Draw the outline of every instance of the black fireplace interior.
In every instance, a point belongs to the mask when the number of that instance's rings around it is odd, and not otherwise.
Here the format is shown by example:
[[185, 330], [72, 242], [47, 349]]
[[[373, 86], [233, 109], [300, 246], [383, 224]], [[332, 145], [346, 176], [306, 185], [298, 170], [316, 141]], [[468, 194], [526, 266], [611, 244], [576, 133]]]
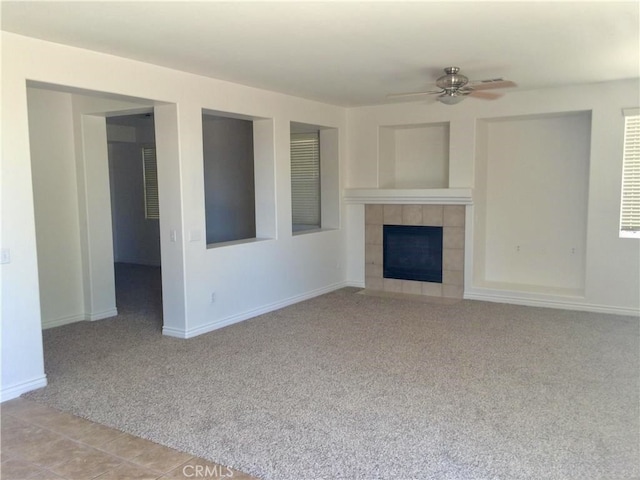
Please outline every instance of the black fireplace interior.
[[383, 277], [388, 278], [420, 281], [427, 282], [442, 283], [443, 227], [427, 226], [383, 225]]

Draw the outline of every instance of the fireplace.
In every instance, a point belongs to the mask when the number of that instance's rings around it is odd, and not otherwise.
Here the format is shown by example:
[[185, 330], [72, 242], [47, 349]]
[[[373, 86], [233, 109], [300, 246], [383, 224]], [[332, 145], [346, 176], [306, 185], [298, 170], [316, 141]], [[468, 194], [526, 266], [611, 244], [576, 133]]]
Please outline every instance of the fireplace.
[[383, 278], [442, 283], [442, 250], [443, 228], [438, 226], [383, 225]]
[[[465, 205], [431, 204], [365, 204], [365, 289], [414, 294], [438, 297], [462, 298], [464, 293], [464, 273]], [[385, 273], [384, 250], [384, 230], [396, 226], [415, 227], [436, 227], [441, 230], [440, 277], [414, 277], [410, 279], [400, 275]], [[417, 264], [430, 264], [432, 260], [418, 259], [415, 254], [400, 261], [401, 265], [410, 263]], [[426, 247], [431, 254], [432, 247]]]

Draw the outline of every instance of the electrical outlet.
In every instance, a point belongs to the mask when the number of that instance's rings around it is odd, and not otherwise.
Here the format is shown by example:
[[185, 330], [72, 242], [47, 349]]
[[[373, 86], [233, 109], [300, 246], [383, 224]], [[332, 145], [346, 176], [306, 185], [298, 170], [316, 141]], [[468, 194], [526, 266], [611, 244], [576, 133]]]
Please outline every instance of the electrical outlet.
[[7, 264], [11, 262], [11, 256], [10, 249], [1, 249], [0, 252], [0, 264]]
[[211, 303], [215, 303], [216, 298], [216, 294], [217, 293], [213, 292], [212, 291], [210, 299]]

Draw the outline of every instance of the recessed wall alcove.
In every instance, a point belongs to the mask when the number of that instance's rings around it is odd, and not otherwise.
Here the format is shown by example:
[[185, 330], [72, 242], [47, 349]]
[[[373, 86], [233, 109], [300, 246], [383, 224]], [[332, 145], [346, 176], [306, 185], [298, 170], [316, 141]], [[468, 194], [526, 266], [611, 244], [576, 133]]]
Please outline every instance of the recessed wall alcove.
[[386, 126], [379, 127], [379, 140], [378, 187], [384, 189], [436, 189], [449, 187], [449, 122], [423, 124]]
[[[202, 120], [204, 191], [207, 248], [226, 246], [266, 239], [275, 238], [275, 208], [273, 138], [273, 119], [202, 109]], [[199, 232], [190, 232], [190, 241], [195, 241], [199, 236]]]
[[477, 125], [475, 205], [473, 287], [568, 296], [584, 296], [591, 127], [591, 111], [570, 112], [480, 120]]

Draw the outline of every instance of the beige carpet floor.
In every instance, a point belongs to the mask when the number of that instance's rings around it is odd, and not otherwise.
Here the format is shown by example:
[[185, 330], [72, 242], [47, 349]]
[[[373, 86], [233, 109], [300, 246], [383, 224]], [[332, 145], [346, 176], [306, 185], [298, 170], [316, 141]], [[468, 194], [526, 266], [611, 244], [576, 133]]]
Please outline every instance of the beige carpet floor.
[[[160, 335], [159, 285], [154, 272], [119, 268], [119, 302], [126, 300], [117, 318], [56, 328], [44, 332], [45, 366], [50, 384], [46, 388], [27, 394], [28, 398], [267, 479], [629, 479], [640, 477], [639, 422], [640, 347], [638, 318], [466, 301], [448, 305], [362, 295], [350, 287], [186, 341]], [[143, 279], [152, 289], [143, 294], [137, 283]]]

